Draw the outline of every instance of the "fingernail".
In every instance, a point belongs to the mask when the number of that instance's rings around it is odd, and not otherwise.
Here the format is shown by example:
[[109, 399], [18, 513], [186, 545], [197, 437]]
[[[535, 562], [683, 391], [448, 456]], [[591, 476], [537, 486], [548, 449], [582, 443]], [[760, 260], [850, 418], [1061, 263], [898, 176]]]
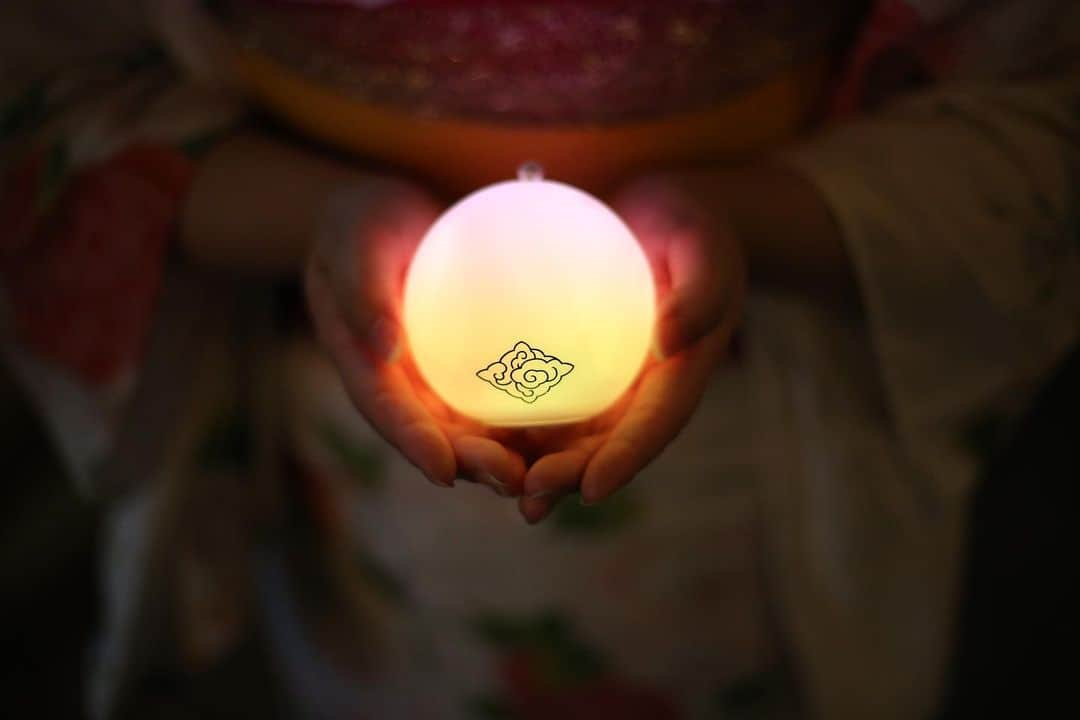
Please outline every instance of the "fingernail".
[[399, 336], [395, 323], [386, 317], [379, 317], [371, 325], [368, 332], [367, 344], [370, 350], [377, 359], [384, 363], [391, 364], [396, 360], [400, 352]]
[[455, 483], [453, 479], [446, 480], [442, 480], [432, 473], [425, 471], [424, 472], [425, 477], [434, 485], [441, 488], [451, 489], [455, 487]]
[[510, 497], [511, 493], [506, 485], [500, 481], [492, 474], [488, 472], [480, 472], [477, 476], [477, 482], [489, 487], [497, 494], [502, 497]]
[[555, 494], [554, 490], [546, 489], [532, 493], [527, 496], [530, 499], [542, 499], [550, 497]]
[[550, 513], [547, 511], [543, 511], [537, 514], [532, 515], [523, 508], [521, 508], [520, 513], [528, 525], [535, 526], [545, 519]]

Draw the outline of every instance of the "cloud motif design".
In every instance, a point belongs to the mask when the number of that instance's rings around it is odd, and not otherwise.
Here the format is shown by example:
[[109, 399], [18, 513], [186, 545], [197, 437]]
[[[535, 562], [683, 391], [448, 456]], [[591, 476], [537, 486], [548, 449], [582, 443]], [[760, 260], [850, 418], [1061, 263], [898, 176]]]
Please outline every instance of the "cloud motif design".
[[574, 365], [562, 361], [556, 357], [550, 356], [522, 341], [518, 343], [497, 361], [477, 372], [477, 376], [497, 389], [501, 390], [518, 399], [530, 404], [546, 394], [574, 369]]

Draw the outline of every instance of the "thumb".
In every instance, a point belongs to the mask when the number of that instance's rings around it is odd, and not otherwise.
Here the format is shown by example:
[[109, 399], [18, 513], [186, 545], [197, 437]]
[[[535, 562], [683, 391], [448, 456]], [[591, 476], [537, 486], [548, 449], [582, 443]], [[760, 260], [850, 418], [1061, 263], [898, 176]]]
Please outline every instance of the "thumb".
[[353, 335], [377, 361], [390, 362], [396, 357], [400, 344], [399, 308], [401, 289], [406, 271], [416, 248], [435, 216], [435, 206], [420, 193], [409, 191], [395, 185], [390, 188], [354, 188], [337, 193], [328, 201], [316, 246], [314, 261], [317, 271], [323, 276], [344, 321]]
[[658, 175], [635, 181], [616, 195], [614, 205], [636, 235], [652, 266], [660, 295], [655, 350], [662, 357], [672, 357], [722, 326], [732, 331], [741, 311], [746, 271], [741, 247], [726, 217], [718, 208], [703, 206], [685, 181], [677, 176]]
[[741, 250], [732, 232], [724, 226], [709, 233], [695, 228], [684, 228], [667, 237], [665, 262], [670, 288], [660, 303], [657, 327], [657, 349], [664, 358], [675, 355], [718, 329], [733, 332], [741, 314], [746, 283], [746, 269]]

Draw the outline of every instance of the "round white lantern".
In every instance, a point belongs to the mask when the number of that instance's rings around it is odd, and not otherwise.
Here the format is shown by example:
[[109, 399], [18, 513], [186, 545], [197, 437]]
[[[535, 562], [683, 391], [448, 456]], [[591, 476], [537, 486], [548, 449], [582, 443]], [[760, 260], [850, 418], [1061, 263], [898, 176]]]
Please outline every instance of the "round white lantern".
[[419, 246], [405, 281], [404, 323], [411, 353], [423, 378], [450, 407], [469, 417], [493, 426], [530, 426], [566, 423], [587, 419], [607, 409], [630, 387], [642, 368], [654, 331], [656, 292], [649, 264], [636, 238], [616, 214], [596, 198], [567, 184], [544, 180], [536, 166], [523, 166], [518, 179], [486, 187], [461, 200], [438, 219]]

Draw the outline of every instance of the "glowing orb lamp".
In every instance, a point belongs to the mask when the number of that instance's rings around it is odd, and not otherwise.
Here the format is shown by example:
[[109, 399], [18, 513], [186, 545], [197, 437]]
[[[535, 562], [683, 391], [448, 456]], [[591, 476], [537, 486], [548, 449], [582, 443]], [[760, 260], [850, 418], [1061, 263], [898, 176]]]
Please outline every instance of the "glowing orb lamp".
[[419, 246], [405, 281], [404, 322], [410, 350], [425, 381], [452, 409], [489, 425], [507, 427], [558, 424], [587, 419], [607, 409], [630, 387], [642, 368], [652, 337], [655, 318], [655, 286], [648, 261], [633, 234], [612, 210], [589, 194], [568, 185], [543, 179], [538, 167], [529, 164], [521, 169], [518, 179], [485, 187], [460, 201], [437, 220]]

